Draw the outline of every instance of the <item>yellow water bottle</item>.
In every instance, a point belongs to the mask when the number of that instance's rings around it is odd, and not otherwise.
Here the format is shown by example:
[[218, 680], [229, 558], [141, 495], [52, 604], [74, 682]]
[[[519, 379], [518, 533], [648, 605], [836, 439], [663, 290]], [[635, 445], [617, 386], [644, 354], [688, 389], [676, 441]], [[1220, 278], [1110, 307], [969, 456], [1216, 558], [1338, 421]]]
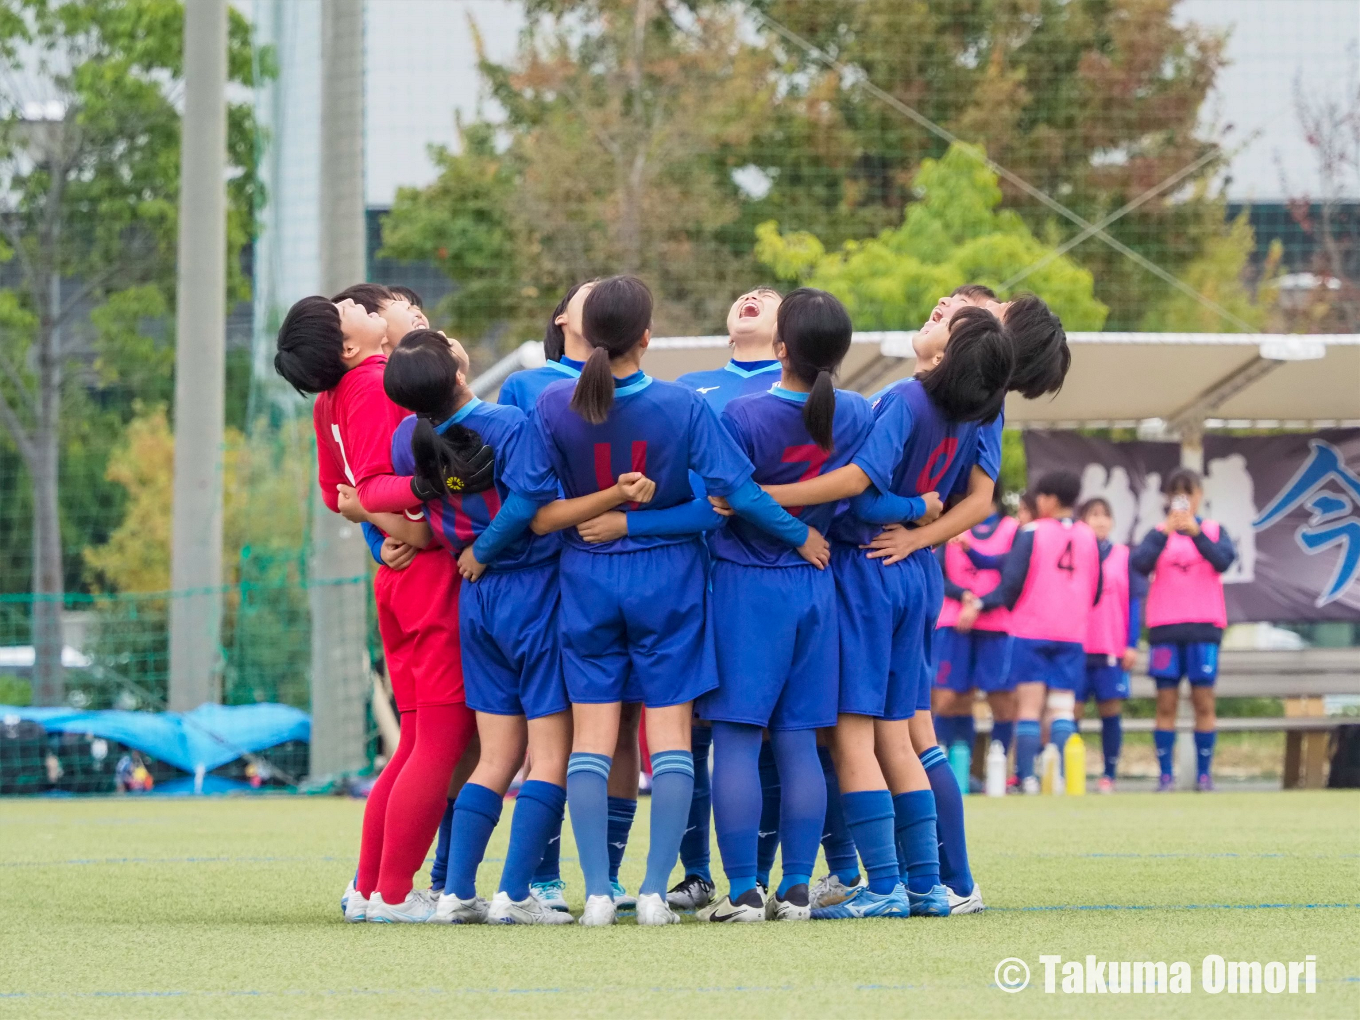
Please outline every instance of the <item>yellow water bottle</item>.
[[1057, 794], [1062, 792], [1058, 786], [1061, 782], [1060, 765], [1060, 757], [1056, 744], [1050, 742], [1044, 748], [1040, 756], [1041, 793], [1047, 795]]
[[1063, 752], [1066, 792], [1070, 795], [1084, 795], [1086, 791], [1086, 764], [1084, 742], [1078, 733], [1073, 733], [1066, 742]]

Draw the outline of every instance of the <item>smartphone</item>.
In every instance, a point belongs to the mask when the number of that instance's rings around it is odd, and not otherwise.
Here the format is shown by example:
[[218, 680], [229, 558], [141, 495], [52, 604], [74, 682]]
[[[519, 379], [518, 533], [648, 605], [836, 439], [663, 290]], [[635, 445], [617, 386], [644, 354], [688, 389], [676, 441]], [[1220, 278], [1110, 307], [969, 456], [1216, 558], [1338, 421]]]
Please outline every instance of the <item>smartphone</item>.
[[1174, 512], [1182, 512], [1189, 511], [1190, 507], [1190, 501], [1188, 497], [1184, 495], [1178, 495], [1173, 497], [1170, 503], [1170, 509]]

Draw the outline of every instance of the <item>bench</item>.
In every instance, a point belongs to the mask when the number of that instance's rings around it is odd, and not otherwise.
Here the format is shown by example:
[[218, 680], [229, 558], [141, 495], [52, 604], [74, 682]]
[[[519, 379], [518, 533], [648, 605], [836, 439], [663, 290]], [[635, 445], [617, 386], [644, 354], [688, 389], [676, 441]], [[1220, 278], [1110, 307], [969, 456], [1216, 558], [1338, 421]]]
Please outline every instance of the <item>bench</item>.
[[[1287, 651], [1224, 650], [1221, 654], [1219, 677], [1216, 686], [1217, 697], [1256, 697], [1284, 699], [1284, 717], [1219, 717], [1217, 724], [1219, 732], [1286, 732], [1283, 774], [1283, 788], [1321, 788], [1325, 782], [1328, 743], [1333, 730], [1348, 722], [1360, 722], [1356, 717], [1325, 716], [1323, 696], [1339, 694], [1360, 695], [1360, 648], [1312, 648]], [[1144, 651], [1131, 679], [1131, 697], [1155, 699], [1156, 682], [1146, 674], [1146, 655]], [[977, 719], [978, 742], [973, 759], [980, 766], [985, 758], [992, 723], [989, 714]], [[1179, 712], [1175, 725], [1179, 734], [1193, 731], [1193, 717], [1183, 681]], [[1147, 733], [1154, 731], [1154, 718], [1124, 718], [1124, 732]], [[1084, 718], [1079, 725], [1082, 733], [1100, 733], [1099, 718]]]

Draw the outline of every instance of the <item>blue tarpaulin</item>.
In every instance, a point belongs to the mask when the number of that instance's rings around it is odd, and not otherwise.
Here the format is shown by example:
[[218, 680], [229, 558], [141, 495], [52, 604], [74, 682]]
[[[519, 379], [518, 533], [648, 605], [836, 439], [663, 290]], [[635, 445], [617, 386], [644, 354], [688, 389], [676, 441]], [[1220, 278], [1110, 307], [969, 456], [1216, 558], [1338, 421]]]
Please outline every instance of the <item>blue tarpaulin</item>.
[[309, 741], [310, 715], [290, 706], [269, 703], [235, 706], [205, 704], [187, 713], [150, 713], [123, 711], [84, 711], [72, 709], [0, 706], [0, 719], [11, 715], [40, 723], [48, 732], [85, 733], [119, 742], [192, 774], [200, 764], [208, 772], [235, 759], [289, 741]]

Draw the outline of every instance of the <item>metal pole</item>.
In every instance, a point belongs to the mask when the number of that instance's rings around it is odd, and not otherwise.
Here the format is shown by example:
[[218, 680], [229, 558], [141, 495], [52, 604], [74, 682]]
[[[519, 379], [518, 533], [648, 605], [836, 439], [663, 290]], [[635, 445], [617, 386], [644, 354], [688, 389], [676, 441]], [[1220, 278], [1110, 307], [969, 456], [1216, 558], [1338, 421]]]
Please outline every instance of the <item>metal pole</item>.
[[183, 712], [219, 698], [222, 559], [222, 480], [225, 355], [226, 142], [227, 0], [196, 0], [185, 8], [185, 107], [182, 125], [176, 333], [175, 437], [171, 586], [179, 595], [171, 599], [169, 708]]
[[[325, 509], [318, 491], [313, 500], [311, 557], [309, 566], [311, 619], [311, 710], [310, 775], [315, 779], [364, 767], [365, 706], [371, 688], [366, 648], [369, 556], [359, 528]], [[364, 203], [364, 5], [362, 0], [324, 0], [322, 7], [320, 221], [321, 280], [324, 293], [331, 294], [366, 278]]]

